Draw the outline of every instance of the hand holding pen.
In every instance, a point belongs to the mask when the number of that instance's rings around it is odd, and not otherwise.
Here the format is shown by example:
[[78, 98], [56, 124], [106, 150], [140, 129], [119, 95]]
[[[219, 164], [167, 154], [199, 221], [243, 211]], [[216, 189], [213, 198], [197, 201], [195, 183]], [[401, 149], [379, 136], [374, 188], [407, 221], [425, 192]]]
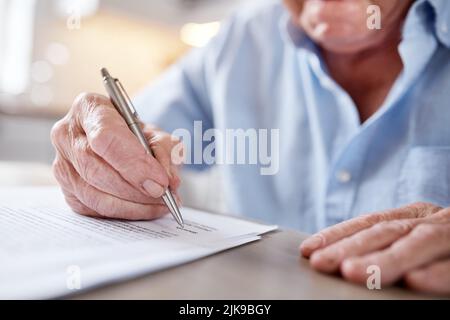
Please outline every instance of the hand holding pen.
[[[105, 87], [115, 108], [123, 118], [131, 131], [139, 141], [145, 150], [147, 154], [155, 156], [155, 154], [151, 148], [149, 143], [142, 131], [140, 122], [136, 111], [128, 95], [119, 80], [111, 77], [108, 71], [102, 67], [101, 72]], [[161, 197], [176, 221], [182, 228], [184, 224], [182, 216], [171, 190], [167, 188], [164, 192]]]
[[171, 157], [170, 152], [177, 142], [169, 134], [155, 130], [149, 126], [143, 126], [143, 132], [148, 142], [151, 138], [152, 149], [156, 152], [154, 157], [146, 152], [143, 146], [129, 128], [123, 118], [115, 108], [108, 97], [90, 93], [80, 95], [76, 98], [67, 115], [55, 124], [52, 130], [51, 137], [56, 150], [56, 156], [53, 166], [53, 170], [69, 205], [75, 212], [89, 216], [136, 220], [154, 219], [166, 214], [169, 210], [161, 198], [167, 189], [171, 190], [175, 198], [180, 182], [177, 167], [170, 162]]

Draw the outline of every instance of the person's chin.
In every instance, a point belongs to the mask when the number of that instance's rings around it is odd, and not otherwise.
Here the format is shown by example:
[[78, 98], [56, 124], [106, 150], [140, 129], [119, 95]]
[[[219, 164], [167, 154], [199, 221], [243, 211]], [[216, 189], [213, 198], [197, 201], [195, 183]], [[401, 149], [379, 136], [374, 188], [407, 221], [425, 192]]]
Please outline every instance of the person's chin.
[[330, 26], [328, 27], [322, 27], [311, 32], [308, 32], [313, 41], [317, 43], [319, 46], [328, 51], [341, 54], [348, 54], [360, 52], [366, 49], [372, 45], [372, 36], [366, 32], [359, 32], [355, 30], [351, 30], [343, 26]]
[[351, 41], [347, 41], [340, 39], [323, 39], [317, 42], [320, 47], [326, 51], [338, 54], [354, 54], [365, 50], [371, 46], [365, 42]]

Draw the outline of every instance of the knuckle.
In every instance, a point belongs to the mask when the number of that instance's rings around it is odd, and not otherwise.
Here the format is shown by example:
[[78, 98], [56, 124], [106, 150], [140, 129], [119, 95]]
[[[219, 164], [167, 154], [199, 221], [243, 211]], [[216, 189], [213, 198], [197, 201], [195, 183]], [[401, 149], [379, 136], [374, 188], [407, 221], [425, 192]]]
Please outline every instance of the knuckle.
[[415, 202], [407, 206], [408, 207], [416, 209], [422, 209], [427, 207], [432, 204], [430, 204], [426, 202], [421, 201]]
[[371, 229], [377, 234], [381, 234], [387, 231], [388, 230], [393, 229], [391, 225], [387, 222], [386, 221], [382, 221], [372, 226]]
[[372, 213], [370, 214], [366, 214], [359, 216], [359, 218], [362, 224], [367, 224], [374, 225], [379, 223], [384, 220], [385, 214], [383, 213]]
[[373, 226], [374, 229], [379, 230], [386, 230], [388, 228], [392, 227], [392, 224], [387, 221], [382, 221], [378, 223]]
[[92, 183], [93, 181], [97, 180], [101, 171], [101, 168], [97, 165], [93, 165], [88, 162], [85, 162], [84, 169], [84, 176], [86, 180], [87, 181]]
[[72, 108], [76, 108], [84, 104], [84, 102], [88, 100], [90, 96], [91, 95], [87, 92], [80, 92], [75, 98], [72, 105]]
[[450, 223], [450, 207], [448, 208], [446, 208], [438, 212], [433, 218], [433, 220], [444, 223]]
[[68, 125], [64, 118], [55, 123], [52, 127], [51, 129], [50, 136], [52, 144], [56, 147], [61, 143], [61, 138], [66, 134], [68, 130]]
[[87, 151], [80, 151], [80, 149], [76, 158], [76, 166], [78, 169], [80, 176], [82, 176], [87, 182], [91, 183], [91, 182], [96, 180], [99, 176], [100, 170], [101, 169], [97, 163], [93, 161], [92, 160]]
[[323, 232], [319, 232], [314, 235], [315, 238], [316, 236], [318, 240], [319, 238], [323, 247], [324, 246], [328, 245], [328, 238], [327, 233]]
[[62, 181], [60, 181], [60, 177], [61, 171], [60, 166], [61, 168], [61, 161], [57, 158], [53, 161], [52, 166], [52, 173], [61, 185]]
[[404, 234], [408, 232], [412, 229], [412, 225], [409, 221], [405, 220], [394, 220], [392, 221], [386, 221], [379, 224], [383, 225], [384, 230], [385, 229], [391, 231], [400, 235]]
[[90, 132], [89, 131], [89, 136], [90, 144], [93, 150], [99, 155], [103, 157], [109, 154], [114, 145], [116, 138], [113, 130], [107, 126], [99, 125], [99, 126]]
[[72, 106], [73, 109], [77, 110], [85, 108], [90, 108], [99, 104], [105, 104], [109, 105], [110, 103], [109, 99], [106, 97], [102, 95], [94, 93], [88, 92], [83, 92], [79, 94], [78, 94], [76, 98], [74, 100]]
[[74, 100], [72, 104], [71, 109], [77, 113], [79, 113], [90, 106], [92, 102], [93, 99], [92, 94], [91, 94], [87, 92], [83, 92], [79, 94], [78, 94]]
[[416, 217], [425, 217], [440, 210], [442, 208], [433, 204], [425, 202], [415, 202], [405, 207], [414, 212]]
[[52, 172], [59, 184], [66, 187], [71, 185], [70, 170], [67, 170], [64, 161], [60, 159], [57, 157], [54, 161], [52, 165]]
[[74, 155], [73, 159], [74, 158], [72, 162], [75, 167], [78, 168], [84, 169], [89, 163], [88, 150], [88, 145], [86, 141], [82, 136], [81, 138], [75, 139], [73, 142], [73, 146], [72, 150]]
[[430, 239], [436, 236], [436, 225], [427, 223], [423, 223], [414, 228], [412, 235], [417, 238], [423, 239], [425, 240]]
[[[361, 236], [356, 236], [352, 238], [346, 238], [348, 239], [347, 242], [349, 245], [351, 242], [351, 245], [358, 249], [362, 249], [366, 247], [367, 245], [367, 241]], [[345, 252], [343, 252], [344, 255], [348, 253], [347, 252], [346, 250]]]

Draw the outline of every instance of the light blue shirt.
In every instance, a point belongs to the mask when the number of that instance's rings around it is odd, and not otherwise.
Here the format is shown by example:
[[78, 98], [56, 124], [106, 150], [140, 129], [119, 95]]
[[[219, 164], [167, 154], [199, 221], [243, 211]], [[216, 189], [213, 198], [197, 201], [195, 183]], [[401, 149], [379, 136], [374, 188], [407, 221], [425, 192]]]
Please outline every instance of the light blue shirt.
[[[146, 121], [155, 124], [169, 132], [183, 127], [193, 133], [195, 121], [202, 121], [202, 129], [279, 129], [279, 172], [274, 175], [261, 175], [260, 165], [222, 165], [226, 197], [230, 211], [302, 231], [311, 232], [361, 214], [387, 209], [419, 201], [425, 201], [444, 206], [450, 206], [450, 0], [417, 0], [408, 13], [399, 50], [404, 68], [380, 109], [361, 125], [356, 106], [350, 97], [330, 76], [317, 48], [302, 32], [291, 25], [288, 13], [281, 3], [270, 3], [238, 11], [221, 29], [218, 35], [204, 48], [195, 50], [171, 68], [135, 100], [140, 115]], [[208, 164], [188, 166], [195, 169], [206, 169]]]

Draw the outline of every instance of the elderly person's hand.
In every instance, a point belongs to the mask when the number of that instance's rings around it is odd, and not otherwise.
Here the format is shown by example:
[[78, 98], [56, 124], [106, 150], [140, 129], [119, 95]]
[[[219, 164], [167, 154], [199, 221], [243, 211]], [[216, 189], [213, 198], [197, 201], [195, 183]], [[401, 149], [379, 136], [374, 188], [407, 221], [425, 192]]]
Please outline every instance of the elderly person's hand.
[[390, 285], [401, 279], [405, 281], [406, 285], [414, 289], [426, 292], [441, 294], [450, 294], [450, 208], [444, 209], [428, 203], [417, 203], [402, 208], [361, 216], [328, 228], [310, 237], [303, 242], [300, 249], [303, 256], [310, 258], [310, 263], [314, 268], [323, 272], [334, 273], [340, 270], [343, 276], [351, 281], [365, 284], [368, 277], [368, 267], [372, 265], [379, 266], [381, 273], [381, 285]]
[[172, 148], [180, 142], [171, 136], [145, 125], [144, 130], [156, 159], [147, 153], [127, 126], [125, 122], [106, 97], [94, 94], [82, 94], [76, 98], [68, 114], [52, 128], [51, 138], [56, 150], [56, 158], [53, 165], [54, 174], [61, 187], [67, 202], [74, 211], [84, 215], [135, 220], [157, 218], [169, 211], [160, 198], [168, 186], [175, 192], [180, 182], [177, 167], [171, 162]]

